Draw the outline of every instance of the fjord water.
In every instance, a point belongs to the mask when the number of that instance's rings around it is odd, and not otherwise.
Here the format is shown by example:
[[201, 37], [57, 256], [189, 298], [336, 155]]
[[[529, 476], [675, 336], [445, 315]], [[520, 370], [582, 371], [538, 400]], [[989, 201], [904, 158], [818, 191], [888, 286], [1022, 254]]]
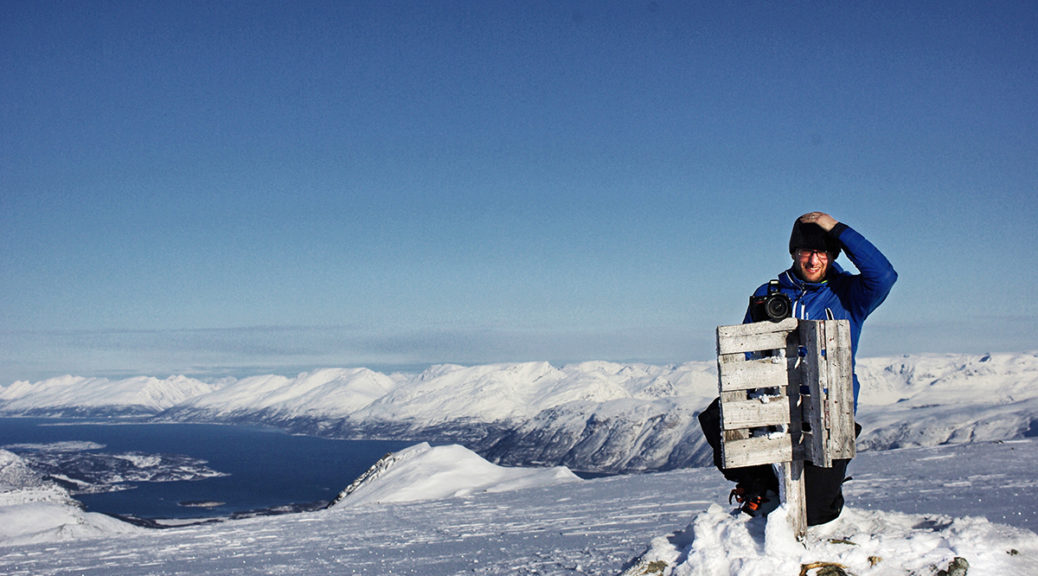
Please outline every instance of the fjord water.
[[[204, 424], [110, 423], [106, 422], [28, 418], [0, 418], [0, 446], [25, 443], [92, 442], [105, 446], [100, 451], [109, 453], [180, 454], [207, 461], [208, 467], [226, 476], [190, 481], [133, 483], [133, 489], [96, 494], [80, 494], [75, 497], [90, 511], [149, 519], [227, 516], [236, 513], [290, 506], [304, 506], [330, 500], [386, 453], [400, 450], [412, 443], [396, 441], [340, 440], [291, 435], [271, 428]], [[188, 506], [184, 503], [210, 503], [206, 507]]]

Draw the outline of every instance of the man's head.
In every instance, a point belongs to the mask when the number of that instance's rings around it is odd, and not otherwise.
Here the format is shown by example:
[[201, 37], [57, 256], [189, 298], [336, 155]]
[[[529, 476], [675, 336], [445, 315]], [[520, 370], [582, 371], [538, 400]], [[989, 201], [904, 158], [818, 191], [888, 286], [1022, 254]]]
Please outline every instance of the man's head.
[[840, 245], [830, 237], [827, 231], [817, 224], [812, 222], [806, 223], [798, 219], [794, 224], [790, 239], [789, 246], [790, 253], [793, 259], [793, 269], [801, 279], [810, 282], [820, 282], [825, 279], [831, 262], [837, 258], [840, 252]]

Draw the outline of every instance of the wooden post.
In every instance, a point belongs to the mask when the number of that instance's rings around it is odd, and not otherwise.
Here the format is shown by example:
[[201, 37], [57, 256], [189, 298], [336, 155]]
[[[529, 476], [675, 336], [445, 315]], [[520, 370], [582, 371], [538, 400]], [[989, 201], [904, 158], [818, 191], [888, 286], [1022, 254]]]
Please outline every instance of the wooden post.
[[788, 519], [791, 529], [798, 540], [802, 540], [806, 534], [807, 528], [806, 503], [805, 488], [803, 480], [804, 464], [804, 459], [796, 458], [792, 460], [780, 463], [781, 474], [779, 483], [780, 489], [779, 497], [781, 502], [786, 504]]
[[[854, 454], [854, 433], [850, 333], [848, 321], [800, 321], [790, 318], [779, 322], [764, 322], [717, 327], [718, 370], [722, 437], [722, 463], [727, 468], [772, 464], [781, 464], [780, 500], [787, 505], [791, 525], [798, 538], [803, 538], [807, 528], [803, 479], [804, 459], [819, 466], [831, 467], [834, 459], [852, 458]], [[801, 387], [806, 387], [809, 392], [802, 395]]]

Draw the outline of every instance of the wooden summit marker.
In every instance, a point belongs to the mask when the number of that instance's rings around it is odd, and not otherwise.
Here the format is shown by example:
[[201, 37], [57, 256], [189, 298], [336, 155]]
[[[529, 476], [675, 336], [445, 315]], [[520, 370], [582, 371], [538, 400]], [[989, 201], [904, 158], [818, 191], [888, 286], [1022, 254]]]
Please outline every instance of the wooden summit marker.
[[717, 327], [717, 340], [722, 459], [725, 469], [776, 463], [781, 467], [780, 499], [787, 507], [792, 527], [797, 537], [802, 539], [807, 529], [803, 479], [804, 460], [810, 460], [815, 466], [832, 467], [832, 460], [852, 458], [855, 453], [854, 434], [852, 357], [849, 322], [845, 320], [810, 321], [788, 318], [779, 322], [770, 321]]

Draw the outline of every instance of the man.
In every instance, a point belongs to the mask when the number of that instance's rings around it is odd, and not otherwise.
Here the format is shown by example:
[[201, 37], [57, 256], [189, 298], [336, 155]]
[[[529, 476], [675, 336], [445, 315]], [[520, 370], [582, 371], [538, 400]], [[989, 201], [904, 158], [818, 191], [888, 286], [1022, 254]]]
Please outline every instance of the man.
[[[850, 323], [852, 358], [856, 353], [862, 325], [867, 317], [883, 302], [897, 279], [897, 274], [890, 263], [877, 248], [856, 231], [826, 213], [811, 212], [795, 220], [789, 243], [792, 266], [778, 277], [779, 290], [790, 298], [793, 317], [806, 320], [847, 319]], [[778, 479], [771, 465], [724, 469], [720, 457], [720, 420], [718, 399], [698, 416], [706, 438], [714, 451], [714, 463], [729, 480], [737, 483], [731, 497], [737, 499], [743, 511], [751, 515], [765, 515], [778, 506]], [[822, 468], [805, 461], [804, 480], [808, 525], [824, 524], [838, 517], [843, 507], [842, 486], [849, 460], [835, 460], [832, 468]], [[861, 273], [852, 274], [845, 271], [835, 262], [842, 250]], [[855, 412], [860, 388], [858, 380], [854, 374], [853, 385]], [[765, 283], [755, 291], [754, 297], [768, 294], [769, 284]], [[744, 323], [754, 321], [748, 308]]]

